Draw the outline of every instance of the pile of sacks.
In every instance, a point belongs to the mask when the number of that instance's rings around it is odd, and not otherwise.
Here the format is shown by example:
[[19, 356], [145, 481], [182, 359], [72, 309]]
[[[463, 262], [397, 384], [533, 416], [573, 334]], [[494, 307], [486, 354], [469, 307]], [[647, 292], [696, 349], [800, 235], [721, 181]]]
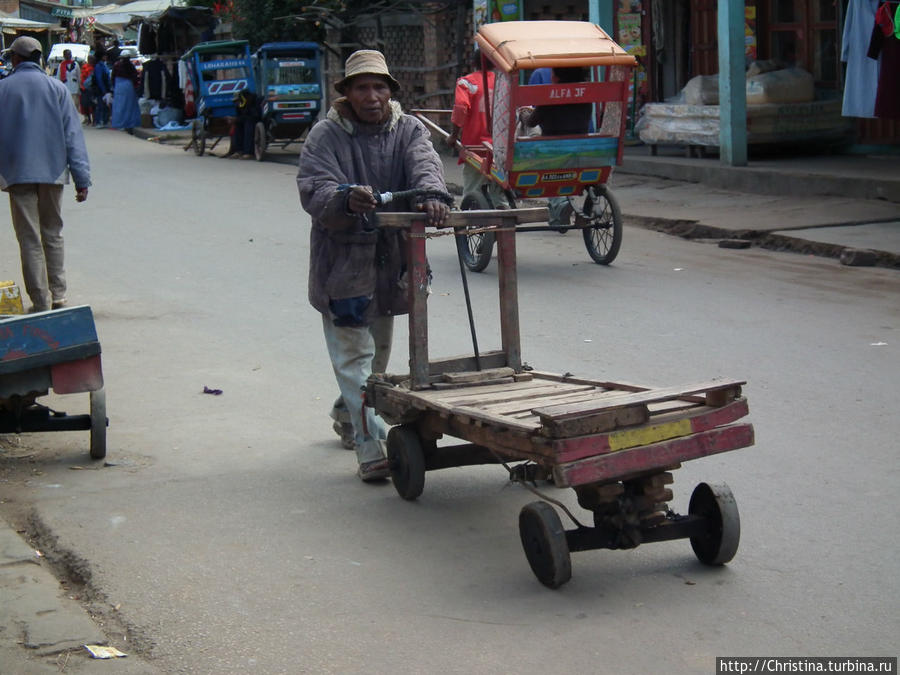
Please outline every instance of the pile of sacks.
[[[783, 68], [775, 61], [753, 61], [747, 71], [746, 84], [746, 105], [756, 105], [776, 103], [801, 103], [815, 100], [814, 83], [813, 74], [797, 67]], [[690, 105], [719, 105], [719, 75], [695, 76], [682, 89], [683, 103]]]

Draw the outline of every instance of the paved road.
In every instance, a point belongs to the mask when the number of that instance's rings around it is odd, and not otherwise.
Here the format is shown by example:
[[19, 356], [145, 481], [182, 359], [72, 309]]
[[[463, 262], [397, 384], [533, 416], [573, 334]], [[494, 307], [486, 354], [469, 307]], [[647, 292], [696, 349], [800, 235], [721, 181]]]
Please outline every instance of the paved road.
[[[713, 673], [715, 655], [896, 655], [900, 585], [894, 572], [900, 548], [893, 533], [897, 516], [896, 401], [900, 393], [900, 278], [893, 269], [840, 267], [837, 261], [761, 250], [731, 251], [642, 229], [626, 228], [625, 244], [614, 267], [593, 265], [577, 234], [523, 234], [519, 246], [523, 358], [540, 369], [646, 384], [682, 384], [720, 376], [744, 378], [758, 440], [754, 448], [688, 463], [675, 474], [675, 509], [684, 511], [692, 486], [703, 479], [730, 483], [742, 512], [742, 545], [734, 562], [723, 570], [700, 567], [685, 541], [644, 546], [634, 551], [573, 554], [574, 580], [556, 592], [536, 583], [521, 552], [516, 525], [518, 510], [534, 496], [507, 484], [499, 467], [455, 469], [428, 475], [424, 495], [415, 504], [401, 501], [390, 487], [359, 484], [352, 455], [341, 449], [326, 416], [334, 391], [317, 315], [305, 302], [308, 219], [300, 212], [291, 166], [200, 158], [113, 132], [87, 132], [96, 184], [86, 205], [65, 204], [71, 301], [92, 304], [102, 345], [110, 422], [108, 467], [96, 467], [87, 460], [86, 434], [43, 434], [0, 444], [0, 515], [81, 576], [65, 586], [92, 610], [113, 644], [132, 654], [131, 667], [170, 673], [426, 672], [475, 673], [653, 672]], [[430, 328], [434, 356], [467, 351], [464, 305], [451, 240], [436, 239], [430, 248], [435, 277]], [[496, 347], [496, 264], [470, 279], [482, 348]], [[0, 270], [19, 270], [10, 232], [0, 247]], [[400, 323], [392, 371], [405, 370], [404, 325]], [[74, 413], [87, 402], [70, 395], [50, 402]], [[70, 666], [89, 672], [116, 665], [75, 658]], [[552, 491], [581, 514], [568, 491]], [[224, 390], [221, 396], [202, 395], [204, 385]]]

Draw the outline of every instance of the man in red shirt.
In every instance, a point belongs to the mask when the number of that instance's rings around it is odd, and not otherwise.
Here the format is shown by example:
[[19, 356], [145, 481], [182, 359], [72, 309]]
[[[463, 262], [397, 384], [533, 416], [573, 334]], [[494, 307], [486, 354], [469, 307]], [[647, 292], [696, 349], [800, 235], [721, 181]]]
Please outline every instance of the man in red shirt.
[[80, 110], [80, 67], [73, 57], [71, 50], [65, 49], [63, 53], [63, 61], [60, 63], [57, 74], [59, 79], [64, 83], [71, 97], [76, 110]]
[[[491, 132], [487, 127], [485, 108], [486, 94], [484, 85], [485, 79], [481, 66], [480, 52], [476, 50], [473, 57], [472, 66], [475, 70], [457, 80], [453, 109], [451, 119], [453, 130], [446, 140], [447, 146], [454, 148], [458, 140], [465, 146], [481, 146], [483, 142], [492, 142]], [[508, 202], [500, 186], [480, 173], [475, 167], [464, 161], [461, 154], [458, 162], [463, 165], [463, 200], [470, 194], [482, 192], [482, 186], [487, 186], [488, 194], [495, 208], [507, 208]], [[492, 69], [486, 72], [488, 89], [493, 93], [495, 78], [495, 74]]]

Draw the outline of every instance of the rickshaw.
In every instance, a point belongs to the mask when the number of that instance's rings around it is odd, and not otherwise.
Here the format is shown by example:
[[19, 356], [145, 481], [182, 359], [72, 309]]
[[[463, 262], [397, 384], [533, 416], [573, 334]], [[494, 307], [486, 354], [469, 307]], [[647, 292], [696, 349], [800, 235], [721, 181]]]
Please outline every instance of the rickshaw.
[[300, 141], [316, 119], [321, 108], [322, 93], [321, 80], [321, 50], [318, 44], [310, 42], [277, 42], [263, 44], [254, 54], [253, 63], [261, 109], [261, 119], [256, 125], [254, 135], [254, 155], [259, 162], [263, 160], [268, 146], [278, 144], [283, 149], [292, 143]]
[[230, 121], [237, 113], [233, 97], [246, 88], [255, 93], [256, 88], [248, 42], [244, 40], [234, 41], [214, 41], [197, 44], [181, 57], [186, 62], [197, 109], [197, 116], [192, 125], [191, 141], [184, 149], [194, 148], [196, 154], [201, 157], [206, 149], [207, 139], [215, 138], [209, 150], [213, 150], [221, 139], [230, 135]]
[[[598, 25], [576, 21], [509, 21], [481, 25], [475, 39], [481, 51], [483, 73], [492, 65], [496, 71], [494, 92], [489, 92], [486, 107], [488, 128], [492, 130], [492, 143], [460, 147], [461, 158], [503, 189], [513, 209], [521, 199], [565, 198], [569, 204], [569, 227], [581, 230], [588, 253], [597, 264], [610, 264], [618, 253], [622, 238], [622, 215], [618, 204], [606, 183], [614, 166], [621, 163], [631, 69], [636, 65], [635, 58], [613, 41]], [[591, 103], [591, 123], [581, 135], [531, 135], [521, 122], [520, 112], [532, 106], [552, 106]], [[491, 260], [495, 234], [476, 226], [456, 238], [466, 266], [473, 271], [482, 272]], [[582, 68], [587, 76], [584, 82], [526, 85], [529, 72], [541, 68]], [[461, 204], [461, 210], [497, 208], [486, 191], [465, 197]], [[426, 117], [431, 111], [413, 111], [430, 129], [447, 134]], [[516, 231], [561, 230], [557, 227], [528, 225]]]

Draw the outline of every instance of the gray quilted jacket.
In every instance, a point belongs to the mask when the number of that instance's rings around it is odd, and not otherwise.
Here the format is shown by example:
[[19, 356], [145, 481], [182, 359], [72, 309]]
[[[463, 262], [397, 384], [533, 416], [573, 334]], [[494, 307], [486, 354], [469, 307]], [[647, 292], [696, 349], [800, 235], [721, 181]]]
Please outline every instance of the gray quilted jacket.
[[[346, 213], [344, 185], [369, 185], [379, 192], [417, 188], [446, 191], [441, 160], [431, 143], [429, 132], [419, 120], [403, 113], [398, 102], [391, 101], [392, 115], [386, 123], [377, 126], [356, 122], [346, 99], [338, 99], [323, 120], [311, 129], [302, 149], [297, 180], [302, 206], [312, 217], [308, 290], [309, 301], [317, 310], [334, 318], [339, 301], [349, 301], [363, 307], [361, 324], [366, 324], [376, 316], [403, 314], [408, 311], [405, 283], [405, 233], [395, 228], [375, 229], [360, 216]], [[385, 208], [396, 211], [411, 211], [417, 205], [401, 201], [389, 203]]]

